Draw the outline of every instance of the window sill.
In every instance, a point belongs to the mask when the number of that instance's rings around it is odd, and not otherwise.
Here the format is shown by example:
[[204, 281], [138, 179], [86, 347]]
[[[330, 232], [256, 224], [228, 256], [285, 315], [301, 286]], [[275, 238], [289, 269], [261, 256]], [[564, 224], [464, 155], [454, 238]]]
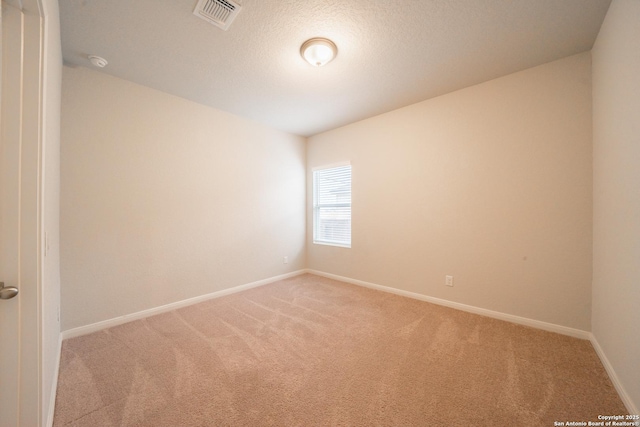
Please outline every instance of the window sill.
[[326, 246], [332, 246], [346, 248], [351, 248], [351, 247], [350, 243], [349, 245], [331, 242], [319, 241], [313, 241], [313, 244], [316, 244]]

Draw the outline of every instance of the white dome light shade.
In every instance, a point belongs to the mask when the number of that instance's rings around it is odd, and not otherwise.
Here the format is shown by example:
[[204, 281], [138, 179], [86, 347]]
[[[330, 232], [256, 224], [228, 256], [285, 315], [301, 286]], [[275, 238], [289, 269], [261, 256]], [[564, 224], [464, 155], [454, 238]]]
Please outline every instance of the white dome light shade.
[[332, 41], [322, 38], [312, 38], [314, 39], [307, 40], [301, 47], [300, 51], [303, 58], [312, 65], [317, 67], [322, 66], [334, 59], [337, 54], [337, 47]]

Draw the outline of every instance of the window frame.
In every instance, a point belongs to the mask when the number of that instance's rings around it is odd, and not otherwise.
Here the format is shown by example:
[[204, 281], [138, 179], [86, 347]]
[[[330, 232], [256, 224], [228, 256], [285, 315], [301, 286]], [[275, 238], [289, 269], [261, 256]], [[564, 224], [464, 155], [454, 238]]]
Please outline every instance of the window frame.
[[[351, 196], [353, 172], [352, 166], [350, 161], [345, 161], [316, 167], [312, 168], [312, 228], [312, 240], [313, 244], [332, 246], [346, 248], [351, 248], [352, 244], [352, 201]], [[350, 167], [349, 172], [350, 197], [349, 203], [326, 203], [320, 204], [318, 201], [318, 182], [315, 174], [320, 171], [331, 169], [341, 168], [346, 166]], [[321, 208], [330, 208], [333, 207], [349, 207], [349, 242], [347, 243], [336, 241], [326, 240], [322, 240], [318, 237], [319, 232], [318, 228], [320, 224], [318, 218]]]

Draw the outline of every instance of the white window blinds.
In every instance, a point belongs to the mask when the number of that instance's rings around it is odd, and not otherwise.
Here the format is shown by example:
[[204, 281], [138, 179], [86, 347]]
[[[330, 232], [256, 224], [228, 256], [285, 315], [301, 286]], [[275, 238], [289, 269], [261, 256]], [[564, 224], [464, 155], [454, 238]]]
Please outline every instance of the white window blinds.
[[313, 207], [314, 211], [313, 226], [313, 239], [314, 243], [326, 244], [347, 247], [351, 247], [351, 165], [342, 165], [337, 167], [331, 167], [314, 170], [313, 175]]

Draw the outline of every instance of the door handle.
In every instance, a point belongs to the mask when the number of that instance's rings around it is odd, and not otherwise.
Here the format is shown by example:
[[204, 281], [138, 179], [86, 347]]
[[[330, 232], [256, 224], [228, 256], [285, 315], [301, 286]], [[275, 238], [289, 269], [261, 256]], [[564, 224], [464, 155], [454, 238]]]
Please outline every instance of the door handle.
[[6, 287], [4, 286], [4, 282], [0, 282], [0, 299], [7, 300], [5, 299], [10, 299], [14, 297], [18, 294], [19, 290], [17, 288], [13, 287]]

